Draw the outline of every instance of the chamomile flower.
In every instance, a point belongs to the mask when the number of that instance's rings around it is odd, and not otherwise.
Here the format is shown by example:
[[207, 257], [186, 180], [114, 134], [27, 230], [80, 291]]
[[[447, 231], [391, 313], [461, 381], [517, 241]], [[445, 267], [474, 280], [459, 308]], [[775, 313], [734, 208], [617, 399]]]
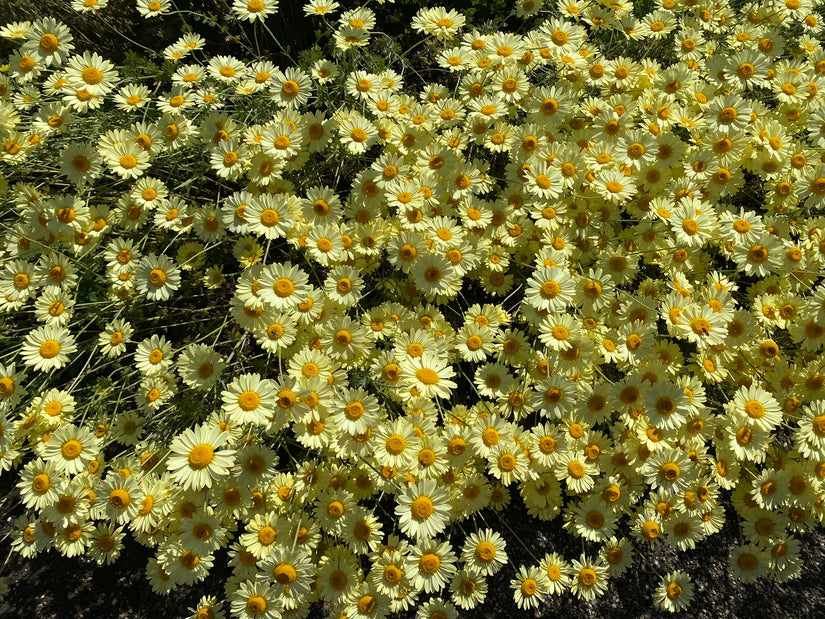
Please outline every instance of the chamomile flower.
[[678, 570], [664, 575], [655, 593], [655, 599], [664, 609], [670, 612], [677, 612], [685, 610], [689, 607], [693, 597], [694, 586], [692, 581], [687, 573]]
[[285, 235], [287, 227], [292, 217], [289, 207], [282, 196], [269, 194], [265, 194], [254, 199], [249, 206], [245, 209], [244, 218], [247, 222], [249, 231], [269, 239], [276, 239]]
[[363, 433], [379, 419], [379, 402], [374, 396], [361, 389], [349, 389], [344, 391], [338, 396], [333, 415], [338, 426], [343, 430], [350, 433]]
[[101, 354], [111, 358], [117, 357], [125, 352], [126, 346], [134, 332], [131, 324], [121, 318], [117, 318], [112, 323], [108, 324], [98, 337], [98, 344]]
[[56, 286], [47, 286], [35, 302], [35, 316], [38, 321], [44, 322], [48, 325], [58, 327], [63, 327], [70, 321], [75, 301], [70, 295], [68, 291]]
[[[223, 602], [218, 600], [217, 596], [202, 596], [195, 607], [187, 609], [194, 614], [188, 618], [191, 619], [202, 619], [202, 615], [206, 615], [210, 619], [225, 619], [225, 616], [223, 608]], [[201, 617], [198, 616], [200, 613]]]
[[226, 412], [229, 423], [238, 424], [267, 425], [269, 415], [273, 412], [276, 401], [276, 393], [272, 381], [262, 378], [257, 374], [243, 374], [235, 378], [221, 394], [223, 402], [222, 409]]
[[83, 471], [97, 455], [100, 447], [100, 440], [89, 430], [85, 427], [66, 424], [57, 429], [51, 436], [49, 440], [41, 445], [40, 455], [48, 463], [52, 463], [67, 475], [74, 475]]
[[135, 361], [137, 369], [143, 374], [149, 376], [158, 376], [166, 372], [172, 366], [172, 344], [163, 336], [152, 335], [151, 338], [141, 341], [135, 353]]
[[180, 541], [184, 548], [200, 555], [207, 555], [224, 545], [228, 532], [221, 522], [220, 518], [209, 507], [193, 514], [189, 517], [184, 517], [180, 523]]
[[334, 268], [330, 271], [327, 278], [324, 283], [324, 291], [329, 299], [334, 302], [347, 307], [357, 304], [361, 296], [364, 283], [358, 272], [354, 268], [342, 265]]
[[404, 570], [413, 586], [427, 593], [436, 593], [444, 588], [457, 570], [455, 566], [456, 558], [449, 543], [436, 540], [427, 540], [412, 547], [410, 553], [407, 557]]
[[580, 453], [575, 451], [568, 451], [560, 455], [554, 468], [554, 472], [558, 480], [565, 482], [569, 490], [578, 494], [583, 494], [593, 487], [594, 483], [594, 476], [598, 473], [595, 465], [588, 461], [584, 453]]
[[583, 554], [580, 559], [572, 561], [572, 577], [571, 589], [576, 596], [580, 599], [591, 600], [602, 595], [606, 591], [608, 577], [606, 567], [599, 562], [594, 562]]
[[100, 153], [112, 171], [123, 179], [131, 179], [136, 178], [142, 175], [144, 171], [150, 167], [150, 155], [138, 145], [130, 142], [122, 142], [112, 145], [106, 145], [100, 149]]
[[213, 482], [228, 474], [233, 463], [234, 449], [220, 449], [229, 439], [229, 433], [223, 432], [217, 427], [200, 426], [193, 429], [188, 429], [174, 438], [170, 446], [171, 454], [166, 465], [173, 479], [185, 489], [199, 489], [212, 486]]
[[57, 500], [59, 486], [63, 479], [62, 471], [56, 463], [37, 459], [26, 464], [21, 475], [21, 479], [17, 484], [25, 507], [40, 510]]
[[226, 366], [224, 359], [210, 347], [202, 344], [192, 344], [184, 349], [176, 360], [178, 372], [186, 385], [196, 389], [206, 390], [216, 383]]
[[413, 19], [411, 24], [414, 30], [434, 36], [440, 40], [450, 39], [455, 36], [465, 23], [465, 17], [460, 13], [452, 9], [449, 11], [441, 7], [428, 8], [421, 9]]
[[37, 371], [45, 372], [63, 367], [69, 362], [70, 357], [77, 349], [75, 341], [68, 329], [55, 326], [44, 326], [27, 333], [22, 349], [22, 357], [25, 365], [33, 367]]
[[516, 573], [516, 577], [510, 581], [510, 586], [513, 591], [515, 602], [518, 608], [522, 610], [528, 610], [538, 608], [541, 604], [548, 593], [549, 587], [547, 583], [546, 575], [542, 572], [538, 566], [532, 566], [528, 568], [522, 565]]
[[712, 128], [727, 134], [734, 133], [744, 129], [747, 125], [750, 119], [750, 108], [742, 98], [733, 94], [728, 95], [718, 95], [711, 100], [704, 113], [710, 118]]
[[171, 3], [167, 0], [137, 0], [137, 11], [146, 19], [158, 16], [168, 12], [172, 7]]
[[636, 191], [636, 184], [632, 177], [628, 177], [619, 171], [612, 169], [600, 171], [598, 176], [591, 186], [595, 192], [605, 200], [612, 203], [620, 203], [625, 201], [632, 197]]
[[111, 524], [102, 523], [97, 525], [91, 533], [90, 538], [88, 555], [100, 566], [112, 564], [117, 560], [121, 552], [124, 548], [123, 539], [127, 536], [122, 527]]
[[66, 557], [72, 557], [84, 554], [91, 542], [91, 534], [94, 529], [93, 523], [88, 521], [78, 521], [59, 527], [55, 537], [54, 548], [61, 554]]
[[117, 75], [113, 64], [95, 53], [85, 52], [82, 56], [76, 55], [70, 59], [66, 68], [66, 79], [70, 87], [84, 90], [93, 95], [103, 95], [109, 92], [114, 86]]
[[309, 291], [308, 277], [304, 271], [288, 262], [280, 264], [270, 265], [262, 274], [259, 281], [261, 299], [275, 308], [283, 311], [292, 309], [305, 299]]
[[561, 268], [552, 266], [545, 266], [535, 271], [528, 281], [528, 288], [524, 299], [538, 311], [550, 311], [555, 312], [565, 309], [573, 300], [574, 284], [567, 271]]
[[653, 456], [646, 461], [643, 468], [643, 472], [651, 488], [669, 495], [682, 494], [689, 486], [693, 480], [694, 472], [694, 464], [684, 453], [677, 449], [667, 451], [663, 449], [655, 452]]
[[818, 400], [803, 408], [797, 427], [794, 432], [795, 443], [801, 454], [806, 457], [822, 457], [825, 453], [825, 407], [822, 401]]
[[15, 301], [20, 300], [25, 301], [30, 297], [35, 295], [36, 291], [39, 287], [39, 281], [35, 277], [35, 267], [28, 262], [21, 260], [17, 260], [12, 262], [7, 262], [4, 269], [0, 274], [0, 292], [10, 300]]
[[100, 157], [97, 150], [88, 144], [74, 143], [69, 145], [60, 152], [60, 169], [62, 174], [67, 177], [69, 181], [78, 185], [91, 182], [101, 175], [102, 171], [102, 167]]
[[260, 564], [261, 571], [258, 575], [258, 582], [274, 581], [274, 590], [282, 595], [287, 592], [288, 598], [300, 603], [310, 591], [312, 568], [309, 557], [306, 551], [300, 548], [293, 550], [287, 547], [276, 547]]
[[688, 402], [683, 389], [675, 384], [664, 380], [645, 390], [644, 396], [646, 412], [651, 425], [662, 430], [672, 430], [678, 428], [685, 420], [685, 416], [688, 411]]
[[408, 467], [412, 464], [413, 459], [420, 449], [421, 442], [414, 428], [409, 420], [404, 418], [399, 418], [393, 421], [381, 425], [372, 433], [374, 444], [374, 457], [377, 463], [383, 466], [398, 468]]
[[493, 448], [488, 456], [488, 471], [495, 478], [500, 480], [502, 484], [506, 486], [511, 484], [516, 480], [522, 480], [530, 476], [528, 467], [529, 465], [528, 453], [524, 452], [515, 442], [500, 442]]
[[426, 480], [416, 484], [411, 485], [403, 494], [399, 495], [395, 512], [403, 532], [420, 540], [434, 537], [443, 531], [448, 522], [449, 512], [448, 494], [443, 489], [439, 489], [435, 480]]
[[146, 86], [135, 84], [126, 84], [114, 94], [113, 99], [117, 107], [126, 111], [135, 111], [148, 104], [151, 100], [150, 91]]
[[767, 78], [770, 65], [768, 59], [752, 50], [743, 50], [730, 56], [726, 64], [725, 77], [727, 81], [741, 90], [751, 90], [755, 87], [761, 86]]
[[505, 551], [506, 543], [500, 534], [490, 529], [483, 529], [468, 535], [462, 549], [461, 559], [467, 564], [468, 568], [490, 577], [496, 573], [509, 561]]
[[560, 555], [556, 553], [547, 553], [540, 563], [538, 568], [547, 576], [543, 583], [546, 585], [548, 594], [560, 594], [567, 589], [571, 581], [571, 572], [572, 568], [569, 563]]
[[782, 413], [778, 403], [771, 394], [756, 386], [741, 387], [736, 393], [733, 399], [725, 408], [736, 422], [743, 422], [749, 424], [758, 429], [768, 431], [774, 429], [782, 420]]
[[309, 0], [304, 6], [304, 12], [309, 16], [317, 16], [330, 15], [336, 11], [340, 7], [339, 3], [333, 0]]
[[106, 516], [115, 524], [126, 524], [137, 515], [145, 498], [140, 488], [139, 481], [136, 477], [132, 476], [125, 478], [117, 474], [109, 474], [104, 482], [98, 487], [97, 494], [106, 501], [105, 508]]
[[24, 42], [22, 48], [23, 52], [35, 54], [47, 66], [59, 66], [65, 62], [70, 52], [74, 49], [73, 38], [69, 28], [61, 22], [48, 16], [42, 20], [35, 21], [30, 28], [24, 29]]
[[457, 384], [451, 380], [455, 375], [453, 367], [433, 353], [425, 353], [421, 356], [412, 358], [405, 357], [399, 365], [403, 382], [418, 395], [425, 397], [439, 397], [446, 398], [450, 396], [451, 390], [457, 388]]
[[154, 255], [150, 254], [142, 258], [137, 268], [136, 275], [138, 290], [150, 300], [156, 300], [165, 301], [171, 298], [173, 292], [179, 289], [181, 280], [180, 272], [172, 260], [164, 255]]
[[342, 236], [340, 230], [335, 226], [327, 224], [323, 224], [313, 227], [307, 238], [307, 250], [313, 260], [324, 266], [328, 266], [332, 263], [339, 261], [343, 256], [343, 249]]
[[367, 119], [356, 114], [342, 119], [338, 126], [339, 138], [341, 143], [350, 153], [355, 155], [364, 153], [378, 137], [378, 133], [374, 125]]
[[750, 544], [735, 547], [731, 553], [729, 560], [729, 566], [732, 573], [738, 579], [744, 583], [752, 583], [761, 577], [766, 575], [768, 567], [768, 553], [760, 547]]
[[616, 521], [610, 510], [605, 508], [604, 504], [599, 497], [589, 497], [570, 511], [572, 518], [568, 521], [569, 527], [579, 536], [589, 541], [597, 542], [606, 540], [614, 534], [616, 527]]
[[298, 108], [306, 103], [312, 93], [312, 83], [310, 77], [302, 71], [293, 67], [289, 67], [283, 72], [279, 71], [273, 76], [271, 90], [275, 99], [283, 106], [292, 109]]
[[246, 20], [252, 22], [258, 20], [262, 21], [278, 11], [278, 0], [235, 0], [231, 8], [237, 19], [242, 21]]
[[454, 576], [450, 587], [453, 601], [461, 608], [467, 610], [475, 608], [484, 602], [488, 590], [487, 583], [484, 577], [473, 571], [465, 570], [458, 571]]
[[527, 191], [541, 199], [548, 200], [556, 198], [560, 195], [563, 185], [562, 174], [557, 168], [550, 166], [543, 162], [538, 163], [530, 166], [525, 175], [526, 179], [525, 187]]

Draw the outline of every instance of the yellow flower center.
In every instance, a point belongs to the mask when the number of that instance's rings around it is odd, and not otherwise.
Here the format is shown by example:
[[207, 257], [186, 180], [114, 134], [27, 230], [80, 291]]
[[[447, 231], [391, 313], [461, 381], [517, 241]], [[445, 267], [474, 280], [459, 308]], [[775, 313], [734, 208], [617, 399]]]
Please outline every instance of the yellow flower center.
[[126, 490], [118, 488], [112, 491], [109, 496], [109, 502], [115, 509], [125, 509], [131, 502], [131, 498], [129, 494]]
[[540, 174], [535, 177], [535, 181], [537, 186], [542, 189], [548, 189], [551, 187], [552, 183], [551, 179], [547, 175], [543, 174]]
[[345, 295], [352, 291], [353, 285], [352, 281], [348, 278], [345, 277], [338, 280], [336, 284], [336, 289], [339, 294]]
[[344, 513], [345, 509], [343, 503], [337, 500], [333, 500], [328, 504], [327, 508], [327, 512], [330, 517], [334, 519], [338, 519], [342, 517]]
[[14, 283], [15, 287], [19, 290], [27, 289], [30, 283], [30, 278], [26, 273], [22, 273], [22, 272], [15, 275], [14, 279]]
[[119, 163], [121, 167], [127, 170], [132, 169], [136, 167], [138, 163], [136, 157], [130, 154], [123, 154], [119, 159]]
[[420, 496], [413, 500], [411, 504], [411, 512], [414, 518], [420, 521], [426, 520], [428, 518], [434, 513], [434, 503], [428, 496]]
[[298, 576], [297, 571], [294, 566], [288, 563], [282, 563], [275, 567], [272, 574], [275, 581], [282, 585], [288, 585], [292, 584], [296, 581]]
[[214, 459], [214, 448], [209, 444], [201, 443], [192, 449], [189, 454], [188, 459], [189, 466], [193, 469], [197, 470], [201, 470], [209, 466], [209, 465]]
[[642, 525], [641, 530], [642, 537], [647, 541], [651, 541], [655, 539], [659, 536], [660, 530], [658, 523], [652, 520], [648, 520]]
[[100, 70], [95, 67], [88, 67], [82, 70], [81, 76], [84, 82], [90, 85], [96, 85], [102, 82], [103, 78], [103, 74]]
[[440, 380], [438, 374], [434, 370], [427, 368], [421, 368], [416, 371], [416, 378], [422, 383], [426, 385], [433, 385], [438, 384]]
[[277, 225], [280, 221], [280, 216], [278, 212], [272, 209], [265, 209], [260, 216], [260, 221], [264, 226], [271, 227]]
[[723, 124], [730, 124], [734, 122], [738, 116], [738, 113], [736, 109], [732, 107], [726, 107], [719, 111], [717, 117], [718, 121]]
[[255, 391], [249, 390], [244, 390], [238, 397], [238, 406], [243, 410], [248, 412], [249, 411], [254, 410], [259, 407], [261, 401], [259, 396]]
[[407, 442], [405, 438], [398, 434], [391, 434], [386, 441], [386, 450], [392, 455], [398, 455], [402, 453], [407, 446]]
[[299, 84], [293, 80], [287, 80], [283, 85], [281, 91], [283, 96], [287, 98], [294, 98], [299, 94], [300, 90]]
[[750, 400], [744, 404], [744, 410], [748, 416], [754, 419], [759, 419], [763, 418], [766, 412], [764, 406], [759, 402], [754, 400]]
[[157, 268], [150, 271], [148, 278], [150, 284], [155, 288], [159, 288], [163, 287], [167, 280], [167, 274], [162, 270]]
[[[246, 609], [251, 615], [256, 616], [262, 615], [266, 613], [268, 606], [267, 600], [262, 595], [252, 595], [247, 600], [246, 605]], [[253, 0], [253, 2], [260, 2], [260, 0]]]
[[274, 282], [273, 286], [273, 290], [278, 297], [282, 298], [286, 298], [292, 295], [295, 291], [295, 287], [294, 283], [290, 280], [285, 278], [280, 278]]
[[750, 79], [754, 76], [755, 72], [755, 68], [753, 64], [745, 62], [739, 65], [736, 71], [737, 76], [741, 79], [746, 80]]
[[521, 583], [520, 588], [521, 593], [526, 596], [531, 596], [536, 594], [538, 588], [538, 584], [536, 580], [532, 578], [527, 578]]
[[609, 181], [604, 185], [608, 192], [613, 193], [620, 193], [623, 189], [623, 185], [617, 181]]
[[74, 460], [80, 455], [83, 450], [82, 444], [77, 439], [70, 439], [61, 445], [61, 452], [63, 457], [68, 460]]
[[670, 396], [659, 396], [655, 402], [654, 407], [657, 413], [662, 416], [667, 416], [673, 413], [676, 409], [676, 403]]
[[500, 469], [505, 472], [512, 472], [516, 467], [516, 458], [511, 454], [504, 454], [499, 458], [498, 463]]
[[32, 481], [32, 489], [38, 494], [45, 494], [51, 487], [51, 482], [50, 477], [46, 474], [37, 474]]
[[435, 554], [431, 553], [423, 554], [419, 561], [419, 567], [421, 571], [427, 574], [432, 574], [438, 571], [441, 563], [440, 558]]
[[568, 465], [567, 469], [570, 476], [574, 479], [582, 479], [585, 475], [585, 468], [580, 462], [576, 461], [571, 461]]
[[47, 33], [42, 35], [39, 41], [39, 45], [42, 50], [47, 54], [51, 54], [58, 50], [59, 46], [59, 41], [55, 35], [51, 33]]
[[248, 12], [253, 13], [258, 13], [264, 10], [265, 8], [264, 2], [261, 0], [250, 0], [247, 5]]
[[468, 338], [466, 342], [467, 348], [471, 351], [476, 351], [483, 347], [483, 342], [482, 338], [477, 335], [473, 335]]
[[55, 340], [47, 340], [42, 343], [39, 349], [40, 356], [46, 359], [50, 359], [54, 358], [59, 355], [61, 349], [61, 345]]
[[680, 468], [677, 464], [672, 462], [668, 462], [661, 466], [659, 470], [659, 474], [660, 478], [668, 482], [672, 482], [676, 481], [679, 477], [680, 473]]

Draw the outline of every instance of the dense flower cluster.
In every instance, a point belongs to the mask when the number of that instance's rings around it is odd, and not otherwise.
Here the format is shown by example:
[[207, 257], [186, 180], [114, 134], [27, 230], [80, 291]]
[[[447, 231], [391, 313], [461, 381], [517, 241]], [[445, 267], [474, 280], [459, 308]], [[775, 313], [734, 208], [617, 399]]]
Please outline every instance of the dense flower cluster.
[[[190, 32], [159, 53], [166, 73], [140, 78], [81, 46], [68, 27], [53, 18], [2, 26], [0, 36], [19, 44], [0, 75], [0, 196], [3, 200], [0, 293], [0, 466], [16, 483], [25, 512], [15, 524], [13, 549], [28, 558], [50, 549], [107, 564], [118, 559], [127, 535], [156, 551], [145, 572], [157, 593], [202, 581], [216, 564], [230, 566], [224, 600], [202, 597], [196, 617], [306, 617], [313, 601], [324, 600], [333, 617], [373, 619], [411, 608], [426, 618], [453, 618], [484, 603], [488, 578], [507, 569], [516, 606], [528, 610], [565, 591], [589, 601], [630, 568], [637, 549], [659, 543], [685, 552], [724, 527], [726, 502], [735, 508], [744, 540], [730, 558], [730, 571], [743, 582], [796, 579], [802, 572], [799, 535], [825, 519], [825, 282], [825, 52], [820, 11], [810, 0], [772, 0], [736, 8], [706, 0], [663, 0], [647, 15], [634, 16], [630, 2], [520, 0], [512, 17], [521, 27], [474, 29], [458, 10], [422, 8], [410, 26], [430, 48], [421, 57], [443, 78], [419, 83], [403, 55], [375, 64], [376, 12], [312, 0], [303, 11], [324, 34], [309, 65], [278, 66], [268, 59], [209, 54], [208, 40]], [[513, 565], [493, 515], [518, 500], [537, 526], [557, 518], [588, 549], [579, 557], [548, 554], [531, 565]], [[685, 609], [694, 595], [690, 575], [678, 570], [663, 576], [654, 597], [668, 611]], [[263, 34], [277, 0], [234, 1], [230, 15]], [[137, 10], [151, 21], [174, 11], [171, 2], [138, 0]], [[106, 0], [83, 0], [75, 9], [105, 14]]]

